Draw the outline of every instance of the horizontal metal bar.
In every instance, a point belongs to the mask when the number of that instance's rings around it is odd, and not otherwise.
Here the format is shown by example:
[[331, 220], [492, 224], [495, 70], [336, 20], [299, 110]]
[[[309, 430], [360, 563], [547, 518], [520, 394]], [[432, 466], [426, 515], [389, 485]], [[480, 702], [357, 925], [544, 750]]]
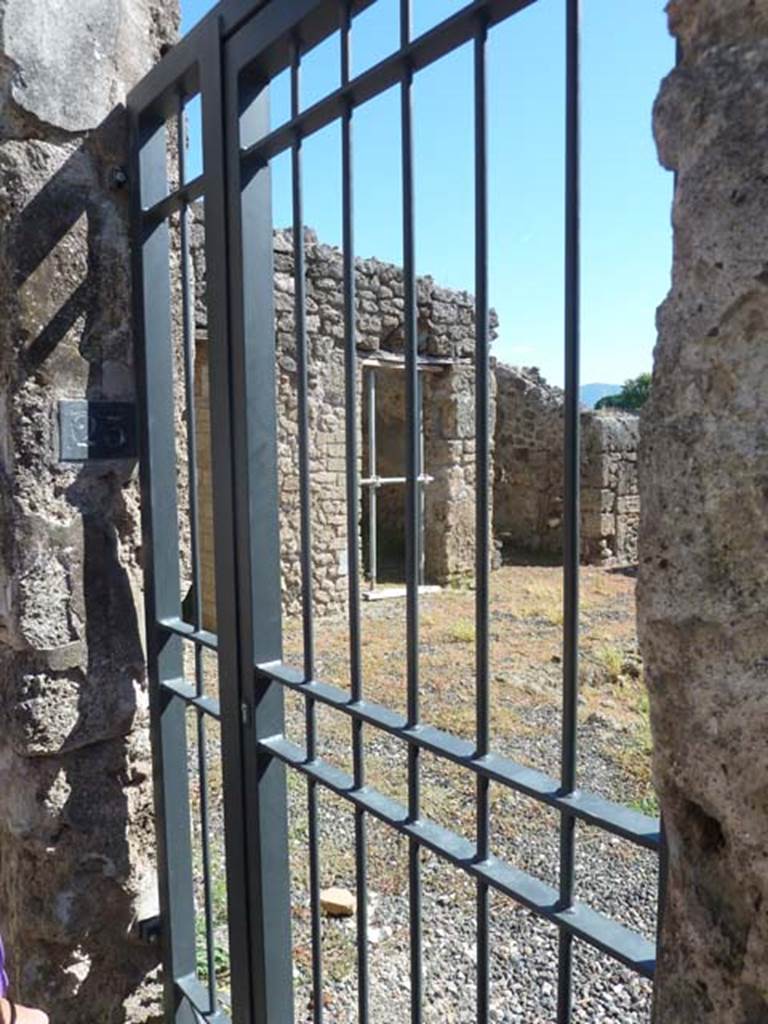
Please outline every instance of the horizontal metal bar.
[[[297, 41], [301, 52], [307, 52], [339, 28], [339, 10], [337, 5], [326, 0], [273, 0], [243, 22], [236, 33], [224, 32], [227, 43], [227, 63], [237, 75], [246, 70], [251, 79], [265, 83], [271, 80], [290, 64], [293, 45]], [[376, 0], [355, 0], [352, 13], [356, 15]]]
[[297, 138], [306, 138], [342, 116], [348, 106], [357, 107], [400, 82], [409, 70], [414, 72], [424, 69], [472, 38], [479, 17], [484, 18], [489, 26], [495, 24], [531, 5], [536, 0], [476, 0], [465, 8], [357, 77], [282, 126], [278, 128], [243, 151], [243, 173], [246, 177], [258, 167], [290, 147]]
[[201, 22], [168, 52], [128, 94], [127, 106], [134, 114], [142, 127], [149, 122], [159, 123], [173, 116], [180, 96], [187, 100], [199, 92], [200, 73], [198, 55], [207, 30]]
[[[267, 6], [277, 8], [290, 6], [283, 0], [223, 0], [185, 35], [148, 73], [130, 92], [127, 100], [129, 108], [141, 117], [149, 115], [162, 118], [171, 116], [180, 88], [186, 100], [199, 89], [199, 57], [214, 21], [223, 41], [232, 37]], [[314, 7], [301, 25], [301, 38], [303, 46], [308, 49], [316, 45], [338, 28], [338, 17], [334, 7], [323, 0], [315, 0]], [[288, 65], [287, 40], [281, 45], [273, 45], [270, 49], [271, 62], [280, 65], [271, 74]], [[352, 11], [355, 15], [369, 6], [375, 0], [355, 0]]]
[[359, 807], [365, 809], [393, 828], [503, 893], [545, 919], [557, 925], [625, 964], [641, 975], [652, 978], [655, 970], [655, 943], [582, 904], [574, 903], [568, 910], [561, 910], [557, 890], [543, 882], [494, 857], [478, 862], [475, 844], [453, 832], [423, 818], [412, 820], [406, 807], [366, 786], [356, 788], [350, 775], [319, 759], [308, 761], [304, 750], [281, 735], [261, 740], [261, 746], [289, 766], [300, 771]]
[[197, 1016], [208, 1024], [231, 1024], [231, 1019], [222, 1009], [210, 1010], [209, 996], [206, 986], [201, 983], [195, 975], [191, 974], [175, 979], [175, 986], [192, 1007]]
[[210, 650], [214, 651], [218, 650], [218, 639], [216, 635], [206, 630], [197, 630], [192, 624], [188, 623], [177, 617], [171, 617], [158, 620], [158, 627], [172, 634], [197, 643]]
[[172, 214], [182, 210], [187, 205], [204, 195], [205, 187], [205, 176], [202, 174], [179, 187], [152, 206], [143, 210], [143, 218], [146, 224], [151, 224], [164, 220]]
[[258, 12], [270, 0], [224, 0], [176, 43], [128, 94], [127, 105], [140, 118], [151, 116], [161, 119], [171, 116], [180, 91], [186, 100], [199, 89], [199, 56], [205, 52], [205, 45], [213, 23], [220, 23], [222, 34], [234, 31], [243, 21]]
[[[403, 484], [407, 482], [407, 477], [368, 477], [360, 480], [360, 486], [380, 486], [394, 484]], [[422, 474], [417, 477], [417, 482], [427, 484], [434, 482], [434, 477], [426, 474]]]
[[518, 764], [498, 754], [492, 753], [477, 758], [474, 744], [431, 726], [424, 725], [408, 729], [405, 717], [385, 707], [366, 700], [352, 701], [347, 692], [328, 684], [316, 681], [304, 682], [301, 673], [280, 662], [260, 664], [256, 670], [269, 679], [312, 697], [326, 705], [379, 728], [409, 744], [413, 744], [554, 808], [568, 811], [588, 824], [602, 829], [650, 850], [658, 850], [660, 842], [659, 821], [625, 806], [586, 792], [563, 793], [559, 783], [544, 773]]
[[198, 694], [194, 685], [182, 679], [164, 681], [160, 683], [161, 688], [170, 692], [183, 699], [186, 703], [199, 709], [206, 714], [215, 719], [219, 720], [221, 716], [219, 701], [215, 698]]

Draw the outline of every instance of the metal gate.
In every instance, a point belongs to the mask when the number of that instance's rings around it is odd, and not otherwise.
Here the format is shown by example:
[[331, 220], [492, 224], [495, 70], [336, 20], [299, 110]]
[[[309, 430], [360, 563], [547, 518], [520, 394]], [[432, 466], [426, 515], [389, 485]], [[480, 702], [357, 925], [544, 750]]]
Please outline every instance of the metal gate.
[[[491, 750], [489, 658], [489, 357], [486, 49], [489, 29], [537, 0], [477, 0], [418, 38], [411, 37], [411, 0], [400, 0], [400, 46], [378, 65], [352, 78], [349, 43], [355, 16], [375, 0], [224, 0], [131, 92], [133, 223], [143, 450], [142, 466], [147, 625], [167, 1019], [180, 1022], [228, 1020], [214, 988], [212, 921], [203, 919], [209, 969], [197, 971], [194, 890], [202, 882], [210, 916], [207, 806], [202, 797], [203, 879], [195, 879], [190, 841], [187, 723], [190, 708], [202, 738], [194, 771], [205, 772], [205, 724], [221, 722], [232, 1015], [238, 1023], [283, 1024], [293, 1020], [286, 770], [307, 776], [315, 1020], [323, 1017], [318, 894], [317, 787], [326, 787], [354, 805], [358, 911], [357, 956], [359, 1020], [370, 1020], [366, 901], [366, 822], [371, 815], [408, 839], [412, 1021], [421, 1021], [423, 1008], [420, 850], [431, 850], [475, 879], [477, 897], [477, 1021], [489, 1021], [489, 890], [496, 890], [559, 927], [558, 1022], [571, 1020], [573, 943], [588, 942], [644, 976], [654, 975], [654, 944], [574, 899], [575, 829], [577, 819], [654, 851], [662, 847], [658, 821], [577, 788], [579, 506], [579, 0], [563, 0], [566, 28], [565, 479], [562, 766], [557, 780], [512, 762]], [[467, 42], [474, 46], [476, 379], [476, 741], [471, 744], [433, 727], [419, 715], [419, 595], [421, 532], [418, 333], [414, 243], [412, 89], [413, 75]], [[401, 95], [407, 441], [406, 562], [407, 584], [407, 715], [402, 718], [364, 696], [360, 646], [361, 561], [358, 532], [358, 468], [352, 154], [354, 110], [394, 85]], [[302, 139], [336, 120], [341, 121], [346, 385], [346, 487], [348, 511], [350, 680], [346, 690], [314, 678], [312, 600], [302, 170]], [[283, 663], [282, 651], [270, 159], [287, 150], [292, 153], [305, 659], [299, 668]], [[202, 628], [194, 409], [190, 388], [195, 301], [190, 293], [188, 206], [204, 196], [205, 210], [217, 636]], [[491, 854], [489, 783], [504, 785], [560, 812], [560, 884], [557, 890]], [[420, 808], [420, 754], [452, 760], [476, 780], [476, 835], [471, 841], [425, 819]], [[186, 423], [193, 608], [182, 612], [174, 377], [180, 351], [187, 369]], [[404, 807], [366, 785], [362, 729], [385, 730], [408, 749], [408, 801]], [[336, 30], [341, 35], [341, 86], [306, 110], [299, 105], [301, 55]], [[318, 758], [314, 715], [318, 701], [349, 717], [354, 771], [350, 776]], [[201, 98], [204, 172], [185, 182], [184, 109], [198, 94]], [[290, 67], [293, 109], [286, 125], [270, 131], [268, 104], [269, 82]], [[306, 700], [306, 745], [300, 748], [284, 736], [283, 693], [289, 687]], [[218, 652], [218, 696], [204, 691], [199, 663], [205, 650]], [[180, 216], [180, 254], [172, 245], [168, 219]]]

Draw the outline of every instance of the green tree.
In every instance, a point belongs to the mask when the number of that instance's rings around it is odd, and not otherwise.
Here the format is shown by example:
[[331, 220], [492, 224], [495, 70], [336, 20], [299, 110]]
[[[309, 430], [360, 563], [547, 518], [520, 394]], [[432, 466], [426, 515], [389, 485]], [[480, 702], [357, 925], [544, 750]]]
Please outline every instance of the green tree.
[[597, 402], [595, 408], [600, 409], [612, 408], [629, 411], [638, 411], [645, 403], [650, 395], [651, 383], [651, 373], [643, 373], [635, 378], [625, 381], [619, 394], [604, 397]]

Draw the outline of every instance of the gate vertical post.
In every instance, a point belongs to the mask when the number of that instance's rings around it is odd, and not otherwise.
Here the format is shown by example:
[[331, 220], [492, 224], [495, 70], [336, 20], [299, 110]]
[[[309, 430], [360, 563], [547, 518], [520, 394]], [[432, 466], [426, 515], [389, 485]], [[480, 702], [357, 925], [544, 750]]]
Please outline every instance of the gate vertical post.
[[159, 899], [162, 928], [165, 1006], [172, 1009], [172, 1024], [193, 1024], [195, 1017], [187, 1001], [181, 998], [175, 982], [196, 972], [193, 868], [190, 844], [190, 821], [187, 758], [186, 707], [183, 700], [162, 685], [183, 678], [182, 640], [160, 629], [161, 621], [178, 615], [180, 603], [177, 496], [175, 486], [176, 466], [173, 396], [173, 358], [171, 342], [171, 296], [168, 223], [164, 220], [146, 229], [141, 211], [163, 197], [167, 186], [166, 123], [131, 116], [133, 180], [141, 182], [141, 192], [132, 196], [133, 237], [140, 241], [134, 250], [134, 291], [142, 451], [141, 467], [142, 513], [145, 559], [145, 601], [155, 809], [157, 822]]
[[233, 385], [229, 326], [227, 188], [221, 20], [213, 17], [207, 31], [200, 63], [202, 104], [202, 135], [206, 192], [205, 241], [209, 352], [209, 374], [218, 652], [219, 694], [221, 709], [222, 763], [224, 804], [232, 1013], [236, 1023], [255, 1020], [250, 933], [248, 846], [245, 794], [249, 783], [244, 769], [244, 752], [247, 742], [242, 719], [243, 683], [253, 663], [240, 650], [238, 572], [248, 566], [239, 556], [236, 497], [237, 488], [248, 488], [247, 476], [241, 475], [233, 454], [235, 448], [232, 393]]
[[232, 693], [226, 697], [230, 710], [236, 706], [242, 733], [243, 810], [247, 859], [243, 888], [249, 921], [251, 1020], [256, 1024], [293, 1024], [293, 1004], [286, 782], [284, 765], [258, 742], [284, 731], [283, 688], [258, 674], [256, 665], [282, 658], [281, 594], [273, 278], [273, 241], [270, 168], [262, 165], [248, 177], [241, 175], [240, 145], [269, 130], [268, 86], [241, 82], [236, 62], [229, 63], [224, 48], [224, 134], [225, 138], [227, 238], [229, 398], [231, 421], [231, 450], [214, 449], [214, 459], [231, 458], [234, 559], [222, 569], [235, 577], [216, 591], [234, 593], [236, 608], [218, 608], [220, 629], [236, 647], [238, 663], [237, 680], [231, 678]]

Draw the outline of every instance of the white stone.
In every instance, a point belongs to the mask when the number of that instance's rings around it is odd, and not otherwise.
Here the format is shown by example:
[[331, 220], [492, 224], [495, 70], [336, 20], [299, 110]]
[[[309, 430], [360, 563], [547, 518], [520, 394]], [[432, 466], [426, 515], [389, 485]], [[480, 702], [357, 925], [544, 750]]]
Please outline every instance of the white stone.
[[354, 914], [356, 910], [356, 898], [348, 889], [334, 886], [320, 891], [320, 903], [323, 913], [330, 917], [348, 917]]

